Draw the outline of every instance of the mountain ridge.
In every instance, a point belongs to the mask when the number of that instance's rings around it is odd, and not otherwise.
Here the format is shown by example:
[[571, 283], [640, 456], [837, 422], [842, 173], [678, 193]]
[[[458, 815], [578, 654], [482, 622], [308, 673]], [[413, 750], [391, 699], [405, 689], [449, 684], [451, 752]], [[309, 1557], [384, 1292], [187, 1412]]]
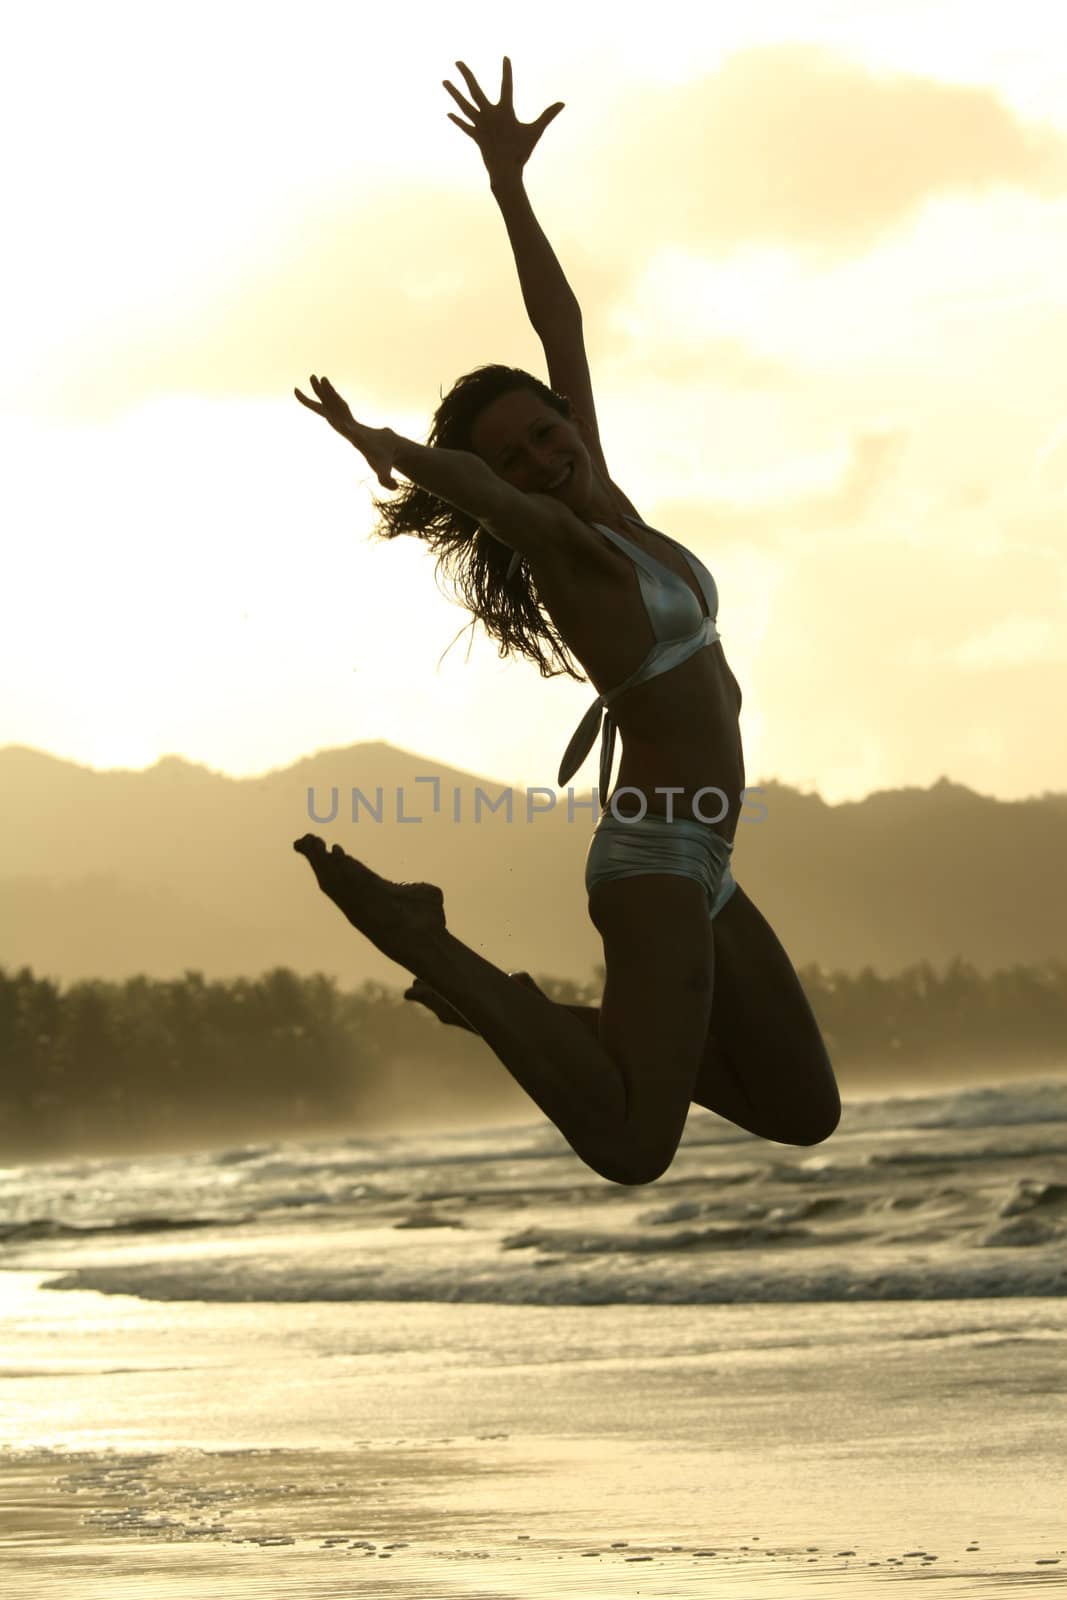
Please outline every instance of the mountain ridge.
[[[176, 976], [191, 968], [213, 979], [253, 974], [281, 964], [300, 972], [327, 971], [348, 987], [369, 978], [399, 984], [404, 974], [363, 940], [319, 894], [291, 842], [305, 832], [320, 832], [392, 879], [440, 882], [452, 931], [500, 966], [586, 980], [603, 955], [587, 913], [582, 869], [594, 818], [585, 789], [569, 821], [565, 793], [549, 808], [528, 814], [523, 789], [374, 740], [317, 751], [257, 776], [235, 777], [171, 754], [144, 769], [91, 768], [21, 744], [0, 748], [0, 783], [6, 827], [0, 831], [0, 964], [70, 981], [85, 977]], [[910, 785], [835, 804], [772, 779], [758, 786], [762, 811], [743, 809], [735, 843], [734, 874], [777, 931], [796, 964], [888, 975], [916, 961], [968, 960], [980, 970], [1067, 958], [1067, 793], [1004, 802], [942, 777], [926, 789]], [[495, 801], [511, 790], [513, 812], [473, 812], [478, 789]], [[352, 790], [363, 795], [353, 817]]]

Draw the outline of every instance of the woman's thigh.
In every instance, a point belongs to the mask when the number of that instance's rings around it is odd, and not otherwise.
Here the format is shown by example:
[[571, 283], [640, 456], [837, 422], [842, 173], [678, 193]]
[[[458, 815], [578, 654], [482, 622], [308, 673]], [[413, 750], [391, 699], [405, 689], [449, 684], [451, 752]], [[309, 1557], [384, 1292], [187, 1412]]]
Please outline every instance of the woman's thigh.
[[666, 874], [644, 874], [596, 883], [589, 896], [589, 911], [604, 946], [605, 984], [599, 1019], [599, 1041], [622, 1071], [628, 1090], [628, 1119], [643, 1130], [651, 1165], [666, 1169], [681, 1137], [703, 1059], [712, 1011], [715, 976], [715, 943], [704, 889], [690, 878]]
[[790, 958], [769, 924], [739, 885], [714, 921], [715, 985], [708, 1035], [693, 1100], [757, 1134], [781, 1142], [799, 1144], [818, 1143], [832, 1133], [840, 1118], [840, 1101], [833, 1070], [816, 1020]]

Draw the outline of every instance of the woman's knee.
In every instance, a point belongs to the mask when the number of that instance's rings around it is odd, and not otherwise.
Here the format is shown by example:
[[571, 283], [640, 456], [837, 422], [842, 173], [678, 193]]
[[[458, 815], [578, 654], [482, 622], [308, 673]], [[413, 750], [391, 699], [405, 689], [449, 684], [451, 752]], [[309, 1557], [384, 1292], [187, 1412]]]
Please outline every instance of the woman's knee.
[[610, 1181], [621, 1186], [632, 1187], [650, 1185], [663, 1176], [671, 1164], [673, 1157], [664, 1162], [650, 1162], [633, 1165], [625, 1165], [603, 1175]]
[[790, 1123], [786, 1137], [779, 1138], [779, 1142], [808, 1147], [819, 1144], [831, 1137], [839, 1125], [841, 1114], [840, 1100], [836, 1095], [833, 1101], [810, 1108]]

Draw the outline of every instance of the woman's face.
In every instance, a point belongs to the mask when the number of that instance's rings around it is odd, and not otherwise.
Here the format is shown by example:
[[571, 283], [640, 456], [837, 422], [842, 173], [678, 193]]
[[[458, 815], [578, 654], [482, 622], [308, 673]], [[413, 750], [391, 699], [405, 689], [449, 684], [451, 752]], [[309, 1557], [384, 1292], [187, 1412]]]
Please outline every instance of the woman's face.
[[592, 485], [591, 462], [576, 426], [527, 387], [506, 393], [484, 408], [476, 418], [471, 433], [473, 449], [501, 478], [520, 491], [552, 493], [575, 509], [588, 497]]

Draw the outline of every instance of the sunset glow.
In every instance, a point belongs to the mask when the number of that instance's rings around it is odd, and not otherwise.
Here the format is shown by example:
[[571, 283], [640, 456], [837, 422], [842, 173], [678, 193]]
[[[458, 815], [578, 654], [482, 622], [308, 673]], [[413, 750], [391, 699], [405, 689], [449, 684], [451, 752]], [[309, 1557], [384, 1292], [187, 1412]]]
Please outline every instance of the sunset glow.
[[461, 54], [495, 95], [502, 53], [512, 56], [520, 116], [566, 101], [526, 171], [530, 197], [582, 303], [603, 441], [611, 472], [649, 521], [687, 542], [716, 573], [724, 647], [743, 685], [748, 773], [816, 786], [830, 800], [944, 775], [1004, 799], [1067, 787], [1063, 742], [1033, 737], [1064, 701], [1067, 477], [1067, 111], [1060, 80], [1067, 21], [1037, 3], [999, 11], [954, 3], [795, 3], [685, 13], [686, 56], [641, 34], [603, 38], [590, 13], [558, 8], [502, 26], [497, 6], [421, 13], [396, 54], [396, 18], [321, 3], [301, 26], [247, 4], [167, 13], [121, 4], [24, 13], [10, 25], [1, 114], [12, 164], [0, 406], [8, 538], [0, 647], [6, 683], [0, 737], [96, 766], [146, 766], [169, 751], [237, 775], [279, 766], [317, 749], [377, 738], [503, 781], [550, 784], [589, 687], [502, 661], [479, 628], [446, 651], [469, 618], [436, 591], [431, 560], [413, 541], [371, 542], [373, 474], [291, 398], [310, 372], [327, 372], [361, 418], [423, 440], [439, 395], [466, 369], [497, 359], [545, 371], [476, 148], [450, 124], [442, 82]]

